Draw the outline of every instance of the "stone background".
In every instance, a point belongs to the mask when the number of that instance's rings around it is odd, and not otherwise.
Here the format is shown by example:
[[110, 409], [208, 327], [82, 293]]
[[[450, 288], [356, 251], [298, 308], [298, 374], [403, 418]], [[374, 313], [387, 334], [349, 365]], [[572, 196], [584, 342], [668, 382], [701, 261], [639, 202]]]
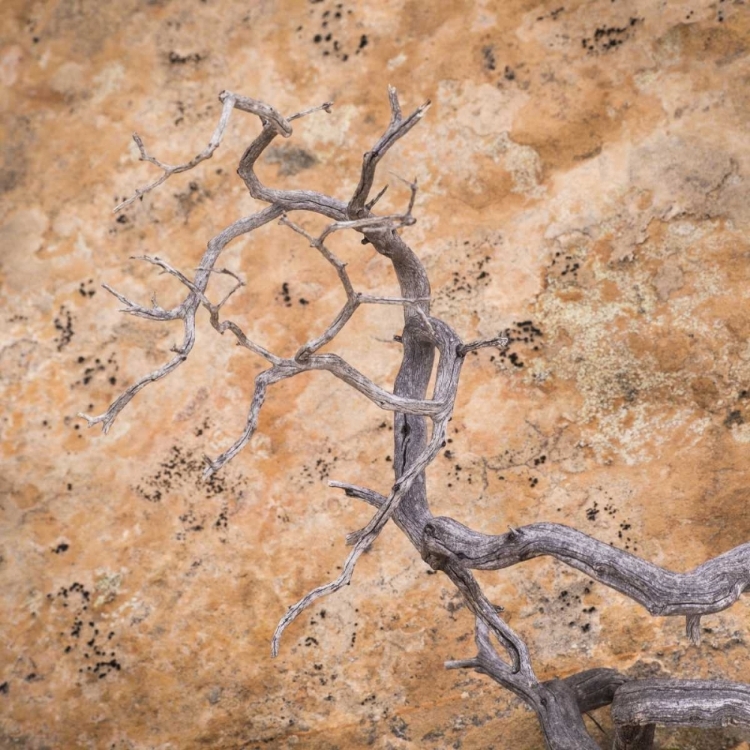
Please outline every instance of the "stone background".
[[[405, 111], [429, 97], [434, 104], [422, 122], [383, 162], [379, 180], [392, 184], [382, 210], [400, 210], [409, 195], [390, 173], [419, 178], [418, 223], [404, 234], [430, 270], [437, 312], [467, 339], [514, 329], [510, 358], [486, 350], [466, 363], [450, 444], [428, 474], [434, 510], [489, 532], [542, 520], [564, 522], [671, 569], [685, 570], [750, 539], [746, 470], [750, 451], [750, 139], [750, 6], [742, 0], [395, 1], [83, 0], [4, 0], [0, 12], [0, 394], [0, 513], [0, 747], [121, 750], [204, 748], [542, 748], [534, 715], [481, 675], [444, 671], [443, 660], [473, 656], [472, 621], [443, 575], [432, 575], [396, 528], [389, 528], [357, 568], [353, 585], [309, 612], [287, 631], [278, 660], [268, 654], [271, 632], [288, 605], [335, 574], [345, 555], [344, 534], [362, 525], [372, 512], [327, 487], [329, 478], [389, 489], [391, 436], [384, 414], [325, 374], [310, 374], [273, 387], [252, 445], [210, 483], [200, 480], [201, 456], [219, 454], [239, 434], [261, 362], [200, 321], [198, 345], [183, 368], [139, 394], [105, 438], [76, 418], [76, 412], [100, 413], [133, 380], [167, 360], [179, 328], [123, 316], [102, 282], [146, 303], [154, 290], [163, 304], [179, 301], [183, 289], [130, 255], [157, 253], [189, 272], [208, 239], [229, 222], [258, 208], [234, 173], [243, 147], [258, 130], [257, 118], [236, 112], [217, 156], [115, 216], [112, 206], [157, 175], [129, 139], [135, 129], [164, 161], [182, 162], [204, 147], [214, 127], [223, 88], [268, 101], [286, 114], [333, 98], [333, 112], [302, 119], [290, 140], [276, 143], [259, 169], [266, 182], [350, 195], [362, 155], [388, 122], [387, 83], [398, 86]], [[529, 646], [540, 678], [606, 665], [641, 675], [710, 676], [749, 681], [747, 600], [703, 621], [703, 646], [689, 647], [682, 619], [652, 618], [641, 607], [546, 558], [480, 578]], [[266, 347], [287, 355], [335, 314], [343, 299], [332, 272], [301, 238], [274, 224], [229, 246], [223, 262], [248, 280], [225, 311]], [[390, 385], [398, 364], [398, 309], [364, 308], [333, 347], [379, 383]], [[396, 293], [388, 264], [350, 236], [334, 241], [361, 291]], [[661, 748], [734, 748], [750, 737], [731, 731], [659, 733]]]

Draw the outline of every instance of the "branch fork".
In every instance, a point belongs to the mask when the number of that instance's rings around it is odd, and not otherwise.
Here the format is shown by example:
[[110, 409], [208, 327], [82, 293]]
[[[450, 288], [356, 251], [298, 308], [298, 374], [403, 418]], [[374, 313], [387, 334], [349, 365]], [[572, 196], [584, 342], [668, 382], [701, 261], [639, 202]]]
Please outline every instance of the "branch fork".
[[[350, 583], [359, 556], [372, 545], [388, 521], [396, 523], [430, 566], [451, 578], [475, 618], [476, 657], [446, 662], [447, 669], [475, 669], [521, 697], [537, 713], [549, 750], [593, 750], [598, 747], [585, 730], [582, 714], [611, 703], [616, 726], [615, 749], [650, 750], [655, 723], [699, 724], [750, 723], [750, 686], [718, 681], [631, 681], [613, 670], [593, 669], [566, 678], [540, 682], [534, 673], [526, 644], [499, 615], [504, 609], [488, 600], [471, 571], [501, 569], [539, 555], [551, 556], [641, 603], [654, 615], [684, 615], [689, 638], [698, 643], [701, 617], [732, 605], [750, 584], [750, 543], [735, 548], [684, 574], [673, 573], [560, 524], [537, 523], [494, 536], [477, 532], [448, 517], [435, 517], [430, 510], [425, 471], [443, 448], [456, 399], [462, 364], [468, 353], [489, 347], [507, 348], [506, 336], [464, 342], [448, 324], [430, 314], [431, 291], [425, 268], [399, 232], [412, 224], [418, 183], [397, 178], [410, 188], [408, 204], [404, 213], [381, 215], [372, 213], [388, 186], [369, 198], [381, 158], [424, 117], [429, 101], [404, 117], [395, 88], [388, 87], [391, 119], [382, 136], [363, 157], [359, 181], [348, 201], [310, 190], [282, 190], [264, 185], [255, 173], [255, 163], [277, 137], [290, 138], [293, 120], [321, 111], [330, 112], [330, 101], [286, 117], [266, 103], [228, 91], [220, 93], [221, 115], [207, 146], [192, 159], [180, 165], [169, 165], [150, 155], [138, 133], [133, 136], [142, 161], [155, 165], [163, 174], [115, 208], [117, 212], [179, 173], [190, 170], [211, 157], [220, 145], [234, 109], [259, 117], [261, 129], [241, 157], [238, 173], [252, 197], [269, 205], [256, 213], [236, 220], [210, 240], [192, 278], [158, 256], [138, 256], [176, 279], [186, 290], [185, 300], [172, 309], [142, 306], [104, 284], [104, 288], [124, 305], [122, 312], [155, 321], [183, 320], [183, 341], [171, 348], [176, 357], [131, 385], [99, 416], [80, 415], [90, 426], [101, 424], [105, 434], [122, 410], [146, 386], [169, 375], [188, 358], [196, 341], [196, 313], [205, 307], [213, 328], [221, 334], [231, 331], [238, 344], [270, 363], [256, 378], [243, 433], [219, 457], [205, 457], [207, 478], [231, 460], [252, 440], [269, 386], [307, 371], [326, 371], [383, 409], [394, 413], [394, 480], [388, 496], [339, 480], [328, 483], [377, 509], [366, 526], [346, 536], [350, 551], [338, 578], [310, 592], [284, 614], [272, 638], [272, 655], [277, 655], [282, 633], [308, 605]], [[250, 339], [234, 321], [219, 318], [224, 305], [245, 284], [236, 272], [215, 266], [228, 243], [275, 220], [304, 238], [334, 270], [347, 298], [342, 308], [322, 333], [306, 342], [290, 358], [276, 354]], [[374, 383], [336, 354], [320, 352], [338, 336], [361, 304], [401, 305], [405, 327], [395, 339], [402, 345], [402, 362], [391, 392]], [[364, 243], [391, 262], [400, 287], [399, 297], [356, 292], [343, 262], [324, 244], [331, 234], [346, 230], [357, 232]], [[297, 210], [322, 215], [331, 223], [316, 237], [288, 217]], [[234, 286], [216, 304], [209, 299], [207, 286], [217, 274], [234, 278]], [[427, 394], [436, 356], [438, 364], [432, 396]], [[500, 657], [495, 642], [506, 652]]]

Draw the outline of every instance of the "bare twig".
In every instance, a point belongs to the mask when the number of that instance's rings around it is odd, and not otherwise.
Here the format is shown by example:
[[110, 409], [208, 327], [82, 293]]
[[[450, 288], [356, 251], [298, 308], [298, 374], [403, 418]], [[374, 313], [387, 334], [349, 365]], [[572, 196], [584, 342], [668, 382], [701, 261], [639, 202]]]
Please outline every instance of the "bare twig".
[[462, 345], [459, 350], [460, 355], [464, 356], [470, 352], [482, 348], [491, 347], [504, 348], [508, 346], [509, 342], [509, 338], [505, 336], [495, 337], [496, 338], [478, 340]]
[[405, 119], [403, 117], [395, 88], [389, 86], [389, 98], [391, 109], [391, 121], [387, 130], [373, 148], [364, 155], [360, 181], [347, 208], [347, 216], [352, 219], [359, 218], [366, 210], [365, 205], [374, 180], [375, 172], [378, 162], [396, 142], [410, 131], [421, 119], [430, 107], [430, 101], [426, 102]]
[[223, 104], [219, 122], [206, 148], [191, 160], [181, 165], [171, 166], [160, 161], [148, 154], [141, 138], [137, 133], [133, 134], [133, 138], [137, 145], [140, 153], [140, 159], [151, 163], [163, 170], [163, 174], [159, 178], [143, 188], [137, 189], [133, 196], [117, 205], [114, 210], [115, 213], [160, 185], [174, 174], [190, 170], [203, 161], [210, 158], [219, 146], [226, 130], [232, 110], [236, 102], [232, 94], [223, 94], [219, 97]]

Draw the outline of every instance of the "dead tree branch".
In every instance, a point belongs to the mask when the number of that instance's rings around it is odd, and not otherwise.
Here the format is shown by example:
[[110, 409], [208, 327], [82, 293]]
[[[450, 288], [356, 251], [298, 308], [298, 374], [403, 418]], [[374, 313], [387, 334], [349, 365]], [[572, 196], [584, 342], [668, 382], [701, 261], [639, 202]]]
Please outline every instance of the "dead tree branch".
[[[388, 496], [341, 481], [330, 483], [377, 509], [366, 526], [346, 536], [351, 548], [338, 578], [309, 592], [282, 617], [271, 640], [274, 656], [284, 631], [300, 612], [320, 597], [336, 592], [351, 581], [358, 557], [373, 544], [388, 521], [393, 520], [432, 568], [444, 572], [457, 588], [475, 618], [476, 657], [446, 663], [448, 668], [474, 668], [521, 697], [537, 714], [550, 750], [596, 749], [581, 714], [611, 703], [617, 729], [615, 748], [650, 749], [656, 723], [708, 726], [750, 722], [750, 686], [718, 681], [631, 681], [613, 670], [592, 669], [567, 678], [538, 681], [525, 642], [501, 619], [501, 607], [488, 600], [471, 570], [499, 570], [540, 555], [551, 556], [642, 604], [653, 615], [685, 615], [689, 637], [697, 643], [701, 616], [730, 607], [750, 583], [750, 543], [739, 546], [686, 573], [674, 573], [598, 541], [574, 529], [551, 523], [536, 523], [499, 535], [482, 534], [446, 517], [434, 517], [429, 506], [425, 472], [445, 444], [465, 355], [481, 348], [507, 346], [507, 336], [466, 342], [445, 322], [430, 314], [431, 290], [425, 267], [398, 232], [413, 224], [417, 181], [408, 182], [409, 200], [404, 214], [378, 215], [372, 212], [386, 187], [369, 200], [379, 161], [425, 116], [429, 101], [404, 118], [395, 89], [388, 87], [391, 121], [374, 146], [364, 154], [358, 184], [348, 201], [311, 190], [283, 190], [263, 185], [254, 170], [257, 161], [277, 136], [291, 137], [293, 120], [320, 110], [330, 112], [330, 101], [286, 118], [267, 103], [226, 91], [221, 93], [222, 111], [208, 146], [191, 160], [173, 167], [149, 155], [139, 135], [134, 136], [141, 158], [162, 170], [162, 175], [115, 208], [119, 210], [179, 173], [195, 168], [219, 148], [234, 108], [260, 118], [261, 128], [240, 159], [238, 173], [252, 197], [269, 205], [263, 210], [236, 221], [211, 239], [192, 278], [160, 257], [140, 257], [174, 278], [185, 288], [185, 299], [172, 309], [142, 305], [104, 285], [123, 305], [123, 312], [152, 321], [183, 321], [183, 341], [172, 349], [176, 356], [129, 387], [99, 416], [80, 415], [91, 425], [101, 424], [105, 434], [125, 406], [146, 386], [169, 375], [188, 358], [196, 342], [196, 314], [202, 306], [216, 332], [232, 332], [237, 345], [265, 359], [271, 365], [256, 377], [244, 430], [231, 446], [215, 459], [206, 458], [206, 476], [218, 471], [252, 440], [269, 386], [307, 371], [327, 371], [382, 409], [394, 413], [394, 480]], [[220, 319], [223, 306], [244, 284], [236, 272], [215, 267], [228, 243], [276, 219], [303, 238], [330, 264], [343, 288], [347, 300], [325, 330], [302, 345], [291, 358], [274, 353], [250, 339], [234, 321]], [[402, 361], [391, 391], [373, 382], [335, 353], [321, 353], [322, 348], [332, 343], [361, 304], [399, 305], [403, 308]], [[401, 291], [396, 297], [356, 292], [344, 264], [325, 244], [331, 233], [350, 230], [391, 263]], [[325, 216], [331, 223], [315, 237], [288, 217], [297, 210]], [[208, 286], [217, 273], [233, 277], [236, 284], [218, 303], [210, 301]], [[437, 366], [433, 394], [427, 392], [436, 356]], [[507, 654], [502, 659], [493, 643], [492, 636]]]

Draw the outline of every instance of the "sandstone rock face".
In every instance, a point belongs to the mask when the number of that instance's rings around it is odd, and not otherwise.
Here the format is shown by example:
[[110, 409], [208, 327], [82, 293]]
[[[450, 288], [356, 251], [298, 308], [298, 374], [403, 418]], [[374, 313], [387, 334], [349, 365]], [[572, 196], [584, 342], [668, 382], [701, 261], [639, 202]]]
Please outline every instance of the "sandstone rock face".
[[[105, 438], [86, 429], [76, 412], [99, 414], [129, 383], [168, 360], [180, 328], [124, 316], [102, 282], [147, 305], [153, 291], [164, 306], [181, 300], [180, 284], [129, 256], [155, 253], [190, 273], [212, 235], [258, 208], [234, 172], [242, 150], [259, 128], [257, 118], [236, 111], [216, 156], [114, 216], [113, 206], [159, 174], [128, 140], [135, 129], [159, 159], [178, 164], [203, 149], [216, 123], [223, 88], [267, 101], [286, 114], [333, 99], [333, 112], [306, 117], [266, 155], [261, 172], [268, 184], [316, 188], [346, 198], [356, 184], [360, 160], [388, 122], [387, 83], [398, 87], [405, 110], [432, 98], [429, 115], [382, 163], [383, 211], [402, 210], [409, 193], [389, 172], [420, 180], [415, 225], [403, 233], [431, 272], [435, 310], [467, 340], [509, 329], [514, 340], [506, 357], [486, 349], [467, 360], [449, 444], [427, 474], [433, 510], [490, 533], [541, 520], [562, 522], [673, 570], [685, 570], [750, 539], [750, 200], [750, 51], [750, 10], [743, 0], [504, 2], [169, 1], [5, 0], [0, 18], [0, 297], [1, 488], [0, 503], [0, 747], [134, 750], [204, 748], [542, 748], [534, 715], [483, 676], [442, 669], [443, 661], [473, 656], [472, 621], [447, 579], [431, 572], [397, 529], [389, 527], [359, 564], [351, 587], [317, 605], [287, 630], [279, 658], [270, 659], [269, 637], [285, 609], [311, 588], [334, 577], [346, 553], [344, 537], [372, 514], [326, 484], [336, 478], [387, 492], [392, 480], [390, 417], [323, 373], [307, 375], [273, 386], [251, 445], [209, 482], [201, 479], [202, 455], [222, 452], [243, 429], [254, 377], [264, 364], [199, 319], [197, 346], [181, 369], [137, 395]], [[547, 558], [478, 577], [529, 646], [540, 679], [604, 665], [639, 675], [749, 679], [747, 599], [703, 621], [703, 646], [689, 647], [682, 620], [650, 617], [640, 606]], [[275, 223], [230, 245], [222, 262], [248, 282], [224, 311], [267, 348], [286, 356], [333, 317], [344, 299], [331, 268], [298, 236]], [[333, 348], [388, 388], [399, 364], [399, 309], [362, 308]], [[389, 263], [344, 234], [332, 240], [361, 292], [398, 294]], [[735, 748], [747, 735], [660, 732], [661, 747]]]

